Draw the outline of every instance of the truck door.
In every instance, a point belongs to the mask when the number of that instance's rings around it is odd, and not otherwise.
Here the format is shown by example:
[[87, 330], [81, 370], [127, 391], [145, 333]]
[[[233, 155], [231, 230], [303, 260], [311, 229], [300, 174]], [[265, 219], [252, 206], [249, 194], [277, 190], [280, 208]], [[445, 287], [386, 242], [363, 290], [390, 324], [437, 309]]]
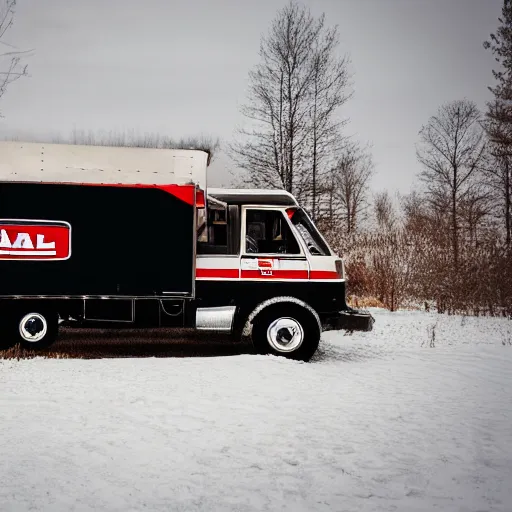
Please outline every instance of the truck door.
[[242, 209], [242, 220], [241, 267], [240, 276], [241, 280], [276, 281], [305, 281], [309, 279], [309, 266], [307, 258], [294, 234], [292, 226], [285, 210], [273, 207], [247, 206]]

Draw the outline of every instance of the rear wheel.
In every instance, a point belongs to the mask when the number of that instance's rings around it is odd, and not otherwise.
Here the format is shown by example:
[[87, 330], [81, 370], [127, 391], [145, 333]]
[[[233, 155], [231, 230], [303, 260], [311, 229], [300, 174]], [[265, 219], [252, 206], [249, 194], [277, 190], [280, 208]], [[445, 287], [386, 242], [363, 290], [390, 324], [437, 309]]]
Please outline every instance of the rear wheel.
[[256, 316], [253, 322], [252, 338], [253, 344], [258, 353], [271, 354], [297, 360], [309, 361], [316, 351], [320, 340], [321, 330], [317, 320], [312, 312], [301, 306], [294, 304], [278, 304], [266, 308]]
[[14, 343], [18, 343], [24, 348], [30, 350], [38, 350], [48, 348], [55, 340], [58, 333], [58, 313], [37, 308], [15, 312], [12, 314], [10, 325]]

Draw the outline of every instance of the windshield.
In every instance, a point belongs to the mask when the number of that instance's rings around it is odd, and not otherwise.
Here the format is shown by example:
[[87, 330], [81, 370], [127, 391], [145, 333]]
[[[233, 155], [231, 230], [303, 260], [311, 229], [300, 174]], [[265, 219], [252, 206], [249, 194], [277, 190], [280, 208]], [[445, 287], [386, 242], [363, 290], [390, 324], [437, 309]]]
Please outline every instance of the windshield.
[[307, 246], [310, 254], [315, 255], [330, 256], [331, 254], [327, 245], [323, 240], [316, 228], [303, 210], [299, 209], [293, 215], [291, 219]]

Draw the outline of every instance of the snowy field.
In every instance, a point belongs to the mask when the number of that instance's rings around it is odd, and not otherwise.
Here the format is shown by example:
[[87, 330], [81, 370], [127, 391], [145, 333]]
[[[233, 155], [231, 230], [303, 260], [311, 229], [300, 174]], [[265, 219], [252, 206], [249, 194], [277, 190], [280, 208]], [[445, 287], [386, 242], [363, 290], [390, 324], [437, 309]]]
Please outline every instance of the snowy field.
[[[512, 511], [512, 322], [507, 320], [451, 317], [415, 312], [389, 313], [377, 310], [374, 332], [349, 335], [326, 333], [320, 350], [312, 363], [291, 362], [280, 358], [245, 355], [183, 358], [43, 359], [0, 361], [0, 511], [54, 511], [310, 511]], [[429, 331], [437, 321], [435, 346], [431, 347]]]

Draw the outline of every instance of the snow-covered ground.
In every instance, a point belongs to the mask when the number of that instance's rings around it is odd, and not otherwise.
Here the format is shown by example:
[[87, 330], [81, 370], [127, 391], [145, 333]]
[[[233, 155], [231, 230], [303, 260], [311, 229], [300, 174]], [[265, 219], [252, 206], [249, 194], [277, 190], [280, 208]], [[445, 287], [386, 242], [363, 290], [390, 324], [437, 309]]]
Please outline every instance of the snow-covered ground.
[[[507, 320], [439, 316], [417, 312], [388, 313], [377, 309], [375, 331], [348, 336], [327, 332], [320, 350], [312, 363], [291, 362], [281, 358], [244, 355], [204, 358], [138, 358], [83, 360], [76, 359], [0, 361], [0, 511], [94, 511], [195, 511], [410, 511], [512, 511], [512, 322]], [[437, 321], [435, 347], [431, 347], [429, 330]]]

